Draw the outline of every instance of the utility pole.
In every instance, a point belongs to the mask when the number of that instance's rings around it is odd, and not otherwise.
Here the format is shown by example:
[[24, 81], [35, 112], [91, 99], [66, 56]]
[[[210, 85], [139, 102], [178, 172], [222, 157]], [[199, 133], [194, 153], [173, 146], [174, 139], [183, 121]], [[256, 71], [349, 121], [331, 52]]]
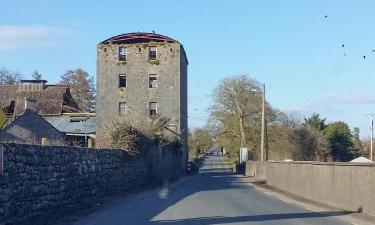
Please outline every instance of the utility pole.
[[[261, 147], [260, 151], [261, 155], [260, 160], [262, 162], [266, 160], [267, 160], [267, 154], [265, 151], [265, 115], [265, 94], [266, 96], [265, 84], [262, 84], [262, 107], [261, 130]], [[259, 94], [259, 91], [255, 89], [250, 90], [253, 92], [258, 92]]]
[[374, 116], [375, 114], [369, 114], [371, 118], [371, 131], [370, 146], [370, 159], [372, 162], [373, 158], [373, 140], [374, 124]]
[[264, 150], [264, 146], [265, 132], [265, 84], [263, 84], [262, 99], [262, 113], [261, 130], [261, 161], [267, 160], [267, 156]]

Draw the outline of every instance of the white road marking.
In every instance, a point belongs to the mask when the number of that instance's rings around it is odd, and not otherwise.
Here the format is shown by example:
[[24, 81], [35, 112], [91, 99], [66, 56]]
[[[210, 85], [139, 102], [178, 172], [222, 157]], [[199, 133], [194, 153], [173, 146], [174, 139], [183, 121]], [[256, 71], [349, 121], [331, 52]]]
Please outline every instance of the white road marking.
[[277, 198], [280, 200], [286, 203], [290, 204], [292, 203], [288, 201], [288, 200], [280, 198]]

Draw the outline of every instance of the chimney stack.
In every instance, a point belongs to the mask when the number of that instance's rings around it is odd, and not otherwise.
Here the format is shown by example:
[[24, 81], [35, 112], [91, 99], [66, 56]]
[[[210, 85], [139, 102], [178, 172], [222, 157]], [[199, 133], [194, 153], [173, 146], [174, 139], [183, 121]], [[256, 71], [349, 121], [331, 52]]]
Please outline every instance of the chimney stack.
[[34, 112], [38, 111], [37, 110], [37, 101], [34, 99], [29, 98], [25, 100], [25, 110], [30, 110]]

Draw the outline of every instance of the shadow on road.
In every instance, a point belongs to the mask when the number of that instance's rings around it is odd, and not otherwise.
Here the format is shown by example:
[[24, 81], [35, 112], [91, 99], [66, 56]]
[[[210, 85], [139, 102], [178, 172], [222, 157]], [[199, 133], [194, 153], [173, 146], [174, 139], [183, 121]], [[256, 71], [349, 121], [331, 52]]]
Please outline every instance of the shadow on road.
[[265, 221], [277, 220], [281, 220], [301, 218], [319, 218], [335, 216], [339, 216], [351, 214], [351, 212], [347, 212], [343, 211], [344, 212], [324, 212], [316, 213], [318, 212], [302, 213], [291, 213], [275, 214], [257, 215], [247, 216], [225, 217], [209, 217], [195, 218], [175, 220], [165, 220], [155, 221], [148, 223], [151, 225], [165, 224], [184, 225], [201, 225], [218, 224], [233, 223]]

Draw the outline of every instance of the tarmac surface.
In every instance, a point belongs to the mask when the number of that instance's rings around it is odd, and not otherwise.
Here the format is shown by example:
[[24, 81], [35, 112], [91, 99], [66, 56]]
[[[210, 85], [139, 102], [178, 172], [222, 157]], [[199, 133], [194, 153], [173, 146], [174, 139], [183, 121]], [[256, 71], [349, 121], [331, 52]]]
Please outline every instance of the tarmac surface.
[[303, 225], [323, 224], [330, 225], [336, 225], [353, 224], [343, 221], [348, 212], [335, 211], [317, 212], [306, 209], [296, 204], [283, 201], [274, 196], [268, 195], [251, 185], [239, 176], [232, 174], [226, 167], [221, 156], [210, 156], [204, 163], [198, 175], [182, 179], [172, 184], [166, 184], [161, 188], [133, 194], [106, 205], [87, 215], [83, 216], [68, 224], [77, 225], [156, 225], [162, 224], [185, 225], [236, 224], [259, 224], [282, 225], [286, 224]]

